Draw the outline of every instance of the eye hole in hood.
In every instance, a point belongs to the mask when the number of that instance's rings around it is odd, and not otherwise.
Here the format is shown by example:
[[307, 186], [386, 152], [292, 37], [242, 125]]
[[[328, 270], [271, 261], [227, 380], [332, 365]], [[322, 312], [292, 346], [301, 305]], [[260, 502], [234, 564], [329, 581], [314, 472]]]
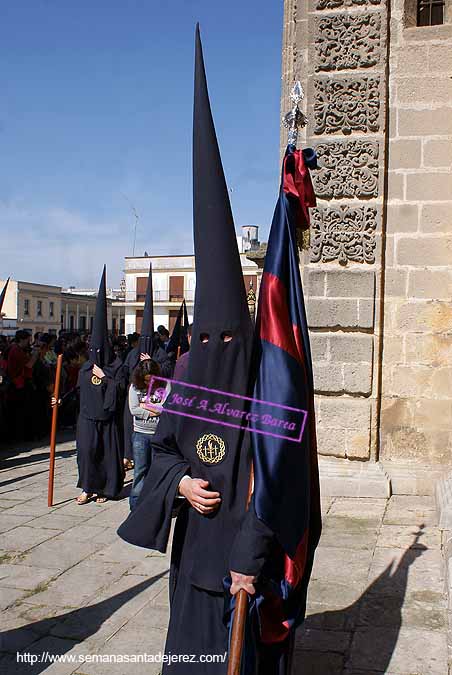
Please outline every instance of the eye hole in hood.
[[226, 343], [230, 342], [232, 339], [233, 338], [232, 331], [228, 330], [226, 330], [221, 333], [220, 337], [223, 342]]
[[200, 342], [204, 344], [209, 342], [209, 337], [210, 337], [208, 333], [203, 332], [201, 333], [200, 334]]

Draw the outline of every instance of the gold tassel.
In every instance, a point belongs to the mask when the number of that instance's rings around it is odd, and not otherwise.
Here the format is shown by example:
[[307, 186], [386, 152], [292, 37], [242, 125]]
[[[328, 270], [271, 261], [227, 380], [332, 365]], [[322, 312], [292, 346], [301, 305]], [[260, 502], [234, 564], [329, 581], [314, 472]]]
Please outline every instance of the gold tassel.
[[310, 227], [303, 230], [297, 228], [297, 240], [298, 246], [300, 250], [309, 250], [310, 246]]

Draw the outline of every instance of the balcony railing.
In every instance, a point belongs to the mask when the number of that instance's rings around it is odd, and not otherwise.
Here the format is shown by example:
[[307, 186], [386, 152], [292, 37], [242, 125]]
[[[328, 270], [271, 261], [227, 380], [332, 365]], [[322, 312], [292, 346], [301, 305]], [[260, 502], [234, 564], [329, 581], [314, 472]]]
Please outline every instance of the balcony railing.
[[[160, 290], [154, 290], [153, 297], [154, 302], [172, 302], [181, 303], [185, 297], [186, 302], [193, 302], [194, 298], [194, 289], [187, 290], [182, 294], [170, 293], [170, 289], [164, 289]], [[125, 302], [129, 303], [140, 302], [144, 302], [146, 297], [144, 293], [137, 293], [134, 291], [126, 291], [125, 296]]]

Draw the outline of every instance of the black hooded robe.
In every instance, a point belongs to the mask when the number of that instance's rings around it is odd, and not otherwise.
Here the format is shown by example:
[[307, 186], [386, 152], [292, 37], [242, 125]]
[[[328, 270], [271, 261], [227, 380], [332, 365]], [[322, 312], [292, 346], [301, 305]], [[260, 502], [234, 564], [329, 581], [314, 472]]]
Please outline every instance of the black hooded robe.
[[153, 301], [152, 264], [150, 262], [146, 294], [141, 327], [141, 333], [138, 346], [132, 349], [127, 356], [125, 360], [123, 370], [127, 388], [127, 393], [123, 410], [122, 424], [123, 432], [123, 456], [127, 459], [133, 459], [132, 437], [133, 427], [133, 418], [130, 412], [128, 401], [128, 388], [131, 382], [133, 372], [140, 362], [140, 353], [149, 354], [154, 361], [160, 366], [160, 374], [164, 377], [171, 377], [173, 370], [173, 363], [166, 351], [157, 344], [154, 338]]
[[94, 493], [115, 499], [122, 490], [124, 479], [120, 426], [118, 422], [118, 414], [125, 391], [122, 362], [118, 357], [110, 365], [101, 367], [106, 374], [100, 384], [93, 384], [93, 364], [90, 360], [82, 366], [79, 375], [80, 401], [80, 412], [77, 424], [76, 439], [79, 478], [77, 486], [88, 493]]
[[[174, 437], [166, 436], [157, 444], [153, 444], [154, 456], [152, 465], [136, 508], [118, 530], [119, 536], [132, 544], [165, 552], [170, 534], [171, 518], [180, 480], [186, 474], [210, 480], [212, 490], [220, 491], [223, 503], [235, 505], [233, 510], [221, 507], [213, 516], [202, 516], [184, 500], [178, 512], [172, 544], [169, 593], [171, 612], [165, 648], [165, 656], [180, 659], [187, 655], [193, 655], [195, 661], [185, 662], [181, 660], [163, 664], [162, 675], [225, 675], [227, 671], [227, 658], [229, 634], [226, 622], [226, 611], [230, 597], [224, 587], [223, 581], [232, 570], [255, 576], [265, 572], [265, 564], [275, 543], [271, 530], [256, 517], [252, 504], [245, 515], [245, 508], [248, 490], [249, 456], [242, 452], [215, 467], [205, 467], [195, 456], [187, 457], [176, 447]], [[258, 627], [254, 616], [250, 664], [245, 675], [288, 675], [293, 639], [272, 647], [259, 644]], [[215, 655], [216, 662], [200, 663], [199, 659], [205, 655]], [[164, 412], [159, 424], [167, 422]]]
[[[180, 480], [186, 474], [209, 481], [208, 490], [220, 492], [222, 502], [218, 509], [210, 515], [203, 515], [184, 501], [177, 517], [172, 548], [170, 583], [170, 618], [165, 651], [168, 662], [163, 665], [163, 675], [226, 675], [228, 640], [227, 611], [231, 598], [223, 583], [231, 571], [256, 576], [263, 572], [275, 541], [272, 532], [256, 516], [253, 506], [246, 512], [252, 454], [249, 432], [211, 419], [170, 414], [168, 396], [153, 441], [153, 462], [135, 508], [118, 530], [119, 536], [131, 544], [164, 552], [169, 538], [172, 513]], [[194, 239], [196, 274], [195, 306], [187, 381], [192, 385], [235, 395], [234, 405], [241, 413], [248, 405], [242, 397], [249, 395], [252, 372], [253, 329], [249, 313], [231, 209], [209, 102], [200, 35], [196, 30], [194, 121], [193, 131]], [[287, 644], [278, 646], [273, 657], [256, 639], [247, 675], [283, 675], [282, 665]], [[190, 397], [194, 390], [178, 383], [178, 393]]]

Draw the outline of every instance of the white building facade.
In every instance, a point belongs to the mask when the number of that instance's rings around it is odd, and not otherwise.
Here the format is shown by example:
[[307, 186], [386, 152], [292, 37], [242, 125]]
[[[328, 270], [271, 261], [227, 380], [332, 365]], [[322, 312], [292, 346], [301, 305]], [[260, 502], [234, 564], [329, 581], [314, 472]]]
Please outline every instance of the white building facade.
[[[79, 289], [73, 287], [63, 290], [61, 297], [61, 328], [70, 331], [91, 332], [92, 328], [97, 296], [97, 290], [89, 289]], [[122, 302], [116, 302], [120, 299], [118, 291], [108, 289], [107, 292], [107, 317], [108, 329], [114, 334], [123, 334], [125, 326], [124, 317], [124, 308]]]
[[[176, 256], [129, 257], [125, 259], [125, 278], [126, 282], [125, 303], [125, 334], [140, 332], [145, 296], [150, 264], [152, 262], [153, 278], [154, 322], [155, 329], [159, 324], [163, 325], [171, 331], [176, 320], [181, 303], [185, 299], [190, 324], [193, 320], [194, 298], [196, 281], [195, 262], [194, 255], [180, 255]], [[262, 270], [244, 254], [240, 255], [242, 266], [245, 287], [248, 292], [251, 286], [257, 296]]]
[[[0, 328], [3, 335], [13, 335], [19, 329], [31, 331], [31, 333], [42, 332], [57, 334], [60, 328], [61, 304], [61, 287], [52, 285], [18, 281], [11, 279], [9, 283], [3, 307]], [[6, 281], [0, 280], [0, 288]]]
[[[96, 306], [96, 291], [79, 291], [72, 289], [65, 290], [60, 286], [18, 281], [11, 279], [8, 286], [0, 320], [0, 334], [11, 336], [19, 329], [27, 330], [32, 333], [41, 332], [56, 334], [62, 329], [72, 331], [90, 331]], [[116, 305], [117, 294], [110, 292], [107, 301], [108, 328], [114, 333], [124, 333], [124, 310], [123, 303]], [[5, 280], [0, 280], [0, 288], [4, 286]]]

